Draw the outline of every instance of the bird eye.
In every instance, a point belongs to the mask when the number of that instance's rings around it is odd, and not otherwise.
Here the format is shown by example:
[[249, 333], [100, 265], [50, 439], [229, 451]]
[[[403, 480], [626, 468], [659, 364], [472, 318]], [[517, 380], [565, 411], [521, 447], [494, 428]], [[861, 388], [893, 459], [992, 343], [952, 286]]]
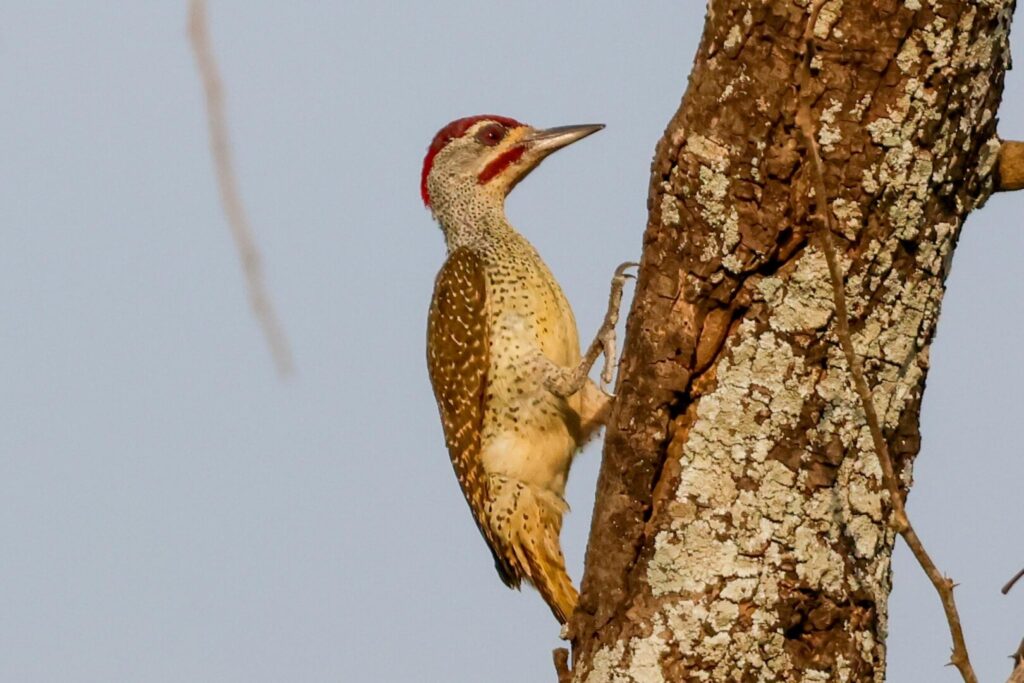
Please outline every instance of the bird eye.
[[496, 123], [492, 123], [480, 129], [476, 134], [476, 140], [480, 143], [487, 146], [495, 146], [505, 137], [507, 130], [500, 124]]

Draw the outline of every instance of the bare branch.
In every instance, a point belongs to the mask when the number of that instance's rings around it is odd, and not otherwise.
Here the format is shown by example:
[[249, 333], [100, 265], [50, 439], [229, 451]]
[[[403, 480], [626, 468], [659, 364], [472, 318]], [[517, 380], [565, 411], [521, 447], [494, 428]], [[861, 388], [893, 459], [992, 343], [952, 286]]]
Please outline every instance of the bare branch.
[[1024, 142], [1014, 141], [1002, 141], [999, 152], [997, 170], [996, 191], [1011, 191], [1024, 189]]
[[554, 665], [556, 670], [558, 683], [571, 683], [572, 679], [572, 673], [569, 667], [569, 653], [567, 648], [555, 648], [553, 652]]
[[1015, 663], [1015, 667], [1007, 683], [1024, 683], [1024, 641], [1023, 639], [1016, 652], [1012, 657]]
[[1024, 569], [1021, 569], [1018, 573], [1013, 576], [1003, 587], [1001, 590], [1002, 594], [1007, 595], [1014, 586], [1024, 575]]
[[799, 103], [796, 119], [811, 161], [811, 170], [814, 182], [815, 212], [820, 223], [819, 235], [831, 280], [836, 317], [837, 334], [849, 368], [854, 387], [859, 397], [883, 473], [884, 483], [890, 495], [893, 512], [890, 524], [904, 539], [939, 594], [947, 619], [953, 642], [951, 662], [958, 670], [966, 683], [977, 683], [978, 679], [970, 662], [959, 615], [953, 595], [953, 582], [939, 571], [911, 524], [907, 515], [887, 443], [882, 432], [871, 392], [866, 380], [861, 360], [854, 350], [846, 303], [844, 275], [838, 262], [833, 236], [835, 228], [824, 180], [823, 164], [818, 149], [810, 99], [805, 93], [811, 82], [811, 64], [814, 48], [814, 29], [820, 11], [826, 0], [814, 0], [804, 34], [805, 50], [803, 65], [797, 82]]
[[275, 313], [265, 286], [260, 256], [239, 195], [232, 162], [224, 109], [224, 99], [221, 81], [213, 54], [207, 25], [205, 0], [190, 0], [188, 31], [205, 92], [211, 149], [222, 203], [242, 265], [251, 306], [262, 328], [279, 374], [285, 376], [293, 371], [293, 362], [287, 339]]

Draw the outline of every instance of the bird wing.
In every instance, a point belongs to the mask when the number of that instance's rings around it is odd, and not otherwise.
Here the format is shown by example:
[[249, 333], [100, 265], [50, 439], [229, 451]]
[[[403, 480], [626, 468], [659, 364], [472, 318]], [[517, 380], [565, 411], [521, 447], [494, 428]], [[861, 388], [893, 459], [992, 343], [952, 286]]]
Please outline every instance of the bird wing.
[[459, 248], [451, 253], [437, 276], [428, 320], [427, 353], [428, 370], [438, 406], [447, 446], [457, 478], [477, 525], [493, 554], [497, 571], [506, 585], [519, 587], [523, 573], [508, 559], [510, 555], [485, 518], [492, 501], [489, 478], [481, 461], [481, 445], [489, 356], [486, 282], [481, 257], [467, 248]]

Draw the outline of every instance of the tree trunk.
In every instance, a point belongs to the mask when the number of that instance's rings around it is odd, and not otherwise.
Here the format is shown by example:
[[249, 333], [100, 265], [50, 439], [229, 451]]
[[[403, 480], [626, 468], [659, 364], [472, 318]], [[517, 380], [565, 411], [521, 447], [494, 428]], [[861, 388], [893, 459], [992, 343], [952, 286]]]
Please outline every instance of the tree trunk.
[[[885, 436], [906, 491], [920, 442], [918, 418], [932, 340], [954, 247], [965, 216], [991, 193], [998, 150], [995, 117], [1009, 60], [1008, 36], [1013, 0], [829, 0], [812, 26], [810, 78], [801, 83], [809, 0], [712, 0], [687, 93], [656, 149], [641, 270], [627, 331], [618, 398], [608, 430], [579, 609], [569, 624], [576, 683], [682, 681], [883, 681], [893, 532], [887, 523], [890, 505], [862, 408], [837, 338], [832, 289], [814, 211], [831, 211], [855, 350], [862, 359]], [[813, 168], [795, 121], [799, 98], [810, 99], [827, 196], [815, 198]]]

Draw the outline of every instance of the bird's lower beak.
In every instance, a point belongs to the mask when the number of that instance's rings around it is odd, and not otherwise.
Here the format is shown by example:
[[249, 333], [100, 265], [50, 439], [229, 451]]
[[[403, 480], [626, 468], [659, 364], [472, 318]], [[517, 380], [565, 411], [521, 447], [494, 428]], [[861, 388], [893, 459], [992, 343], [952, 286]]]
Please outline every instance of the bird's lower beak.
[[586, 124], [557, 127], [532, 131], [523, 139], [531, 153], [537, 157], [542, 158], [555, 151], [584, 138], [604, 128], [604, 124]]
[[525, 148], [519, 163], [514, 164], [510, 172], [506, 188], [506, 192], [511, 190], [545, 159], [551, 153], [586, 137], [604, 128], [603, 124], [578, 125], [557, 127], [547, 129], [531, 130], [524, 135], [518, 142], [520, 146]]

